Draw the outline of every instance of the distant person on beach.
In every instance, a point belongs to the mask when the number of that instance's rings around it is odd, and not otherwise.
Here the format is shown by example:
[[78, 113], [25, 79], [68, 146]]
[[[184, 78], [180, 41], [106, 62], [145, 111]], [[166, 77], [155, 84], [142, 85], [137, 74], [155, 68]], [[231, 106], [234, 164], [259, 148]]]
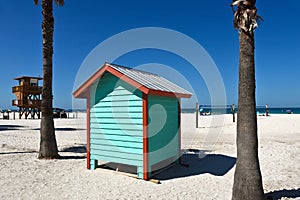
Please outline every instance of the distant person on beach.
[[231, 112], [233, 115], [233, 122], [235, 122], [235, 105], [233, 103], [231, 107]]
[[267, 103], [265, 107], [266, 109], [266, 116], [269, 116], [269, 111]]

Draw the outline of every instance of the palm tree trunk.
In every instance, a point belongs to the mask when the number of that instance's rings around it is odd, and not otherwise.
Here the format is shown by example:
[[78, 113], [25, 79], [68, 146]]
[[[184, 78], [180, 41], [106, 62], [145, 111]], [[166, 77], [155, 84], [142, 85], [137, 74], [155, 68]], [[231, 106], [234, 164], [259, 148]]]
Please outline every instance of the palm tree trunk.
[[42, 0], [42, 10], [43, 18], [42, 27], [43, 49], [43, 81], [42, 100], [42, 104], [41, 109], [42, 113], [40, 133], [40, 144], [39, 157], [40, 159], [44, 158], [46, 159], [59, 158], [56, 140], [55, 136], [55, 132], [53, 118], [52, 104], [53, 99], [52, 92], [52, 67], [53, 45], [53, 34], [54, 26], [53, 9], [53, 5], [52, 0]]
[[255, 88], [256, 87], [255, 80], [254, 46], [254, 34], [250, 35], [246, 35], [242, 30], [239, 30], [240, 50], [239, 72], [238, 101], [237, 126], [237, 159], [234, 177], [234, 182], [232, 198], [234, 200], [239, 200], [243, 199], [252, 200], [257, 200], [264, 199], [262, 180], [259, 163], [258, 156], [257, 122]]

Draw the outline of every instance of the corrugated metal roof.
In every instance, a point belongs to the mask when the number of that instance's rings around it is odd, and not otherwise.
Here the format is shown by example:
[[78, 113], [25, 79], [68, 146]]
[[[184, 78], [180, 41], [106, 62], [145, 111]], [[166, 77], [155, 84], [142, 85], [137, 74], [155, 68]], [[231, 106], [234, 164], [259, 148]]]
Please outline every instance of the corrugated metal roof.
[[107, 64], [114, 69], [128, 77], [146, 87], [152, 90], [157, 90], [161, 91], [168, 92], [183, 94], [192, 95], [191, 93], [162, 77], [156, 74], [151, 73], [142, 71], [135, 69], [125, 67], [114, 64], [106, 63]]

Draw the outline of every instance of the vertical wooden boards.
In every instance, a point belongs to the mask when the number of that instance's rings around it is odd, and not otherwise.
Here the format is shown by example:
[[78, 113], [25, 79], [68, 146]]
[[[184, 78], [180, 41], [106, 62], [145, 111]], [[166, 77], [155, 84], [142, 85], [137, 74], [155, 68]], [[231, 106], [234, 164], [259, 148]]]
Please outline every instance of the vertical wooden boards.
[[148, 111], [148, 95], [143, 93], [143, 130], [143, 178], [144, 180], [148, 180], [150, 172], [149, 169], [150, 169], [149, 164], [149, 150], [148, 133], [148, 126], [149, 120]]

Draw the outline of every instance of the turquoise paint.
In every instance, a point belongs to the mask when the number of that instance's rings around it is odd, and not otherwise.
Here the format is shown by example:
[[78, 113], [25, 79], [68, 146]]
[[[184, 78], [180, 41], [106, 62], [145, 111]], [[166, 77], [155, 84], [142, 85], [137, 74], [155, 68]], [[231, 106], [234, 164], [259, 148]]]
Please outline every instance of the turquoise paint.
[[108, 96], [101, 100], [102, 104], [105, 102], [125, 102], [125, 103], [129, 101], [140, 101], [140, 98], [134, 95], [129, 94], [119, 95], [114, 95], [114, 90], [113, 92], [109, 94], [112, 96]]
[[157, 96], [149, 96], [148, 103], [149, 112], [148, 110], [149, 121], [148, 132], [149, 140], [148, 138], [149, 150], [149, 167], [157, 163], [172, 157], [176, 159], [178, 158], [178, 152], [179, 148], [178, 143], [178, 102], [176, 98]]
[[130, 160], [125, 158], [121, 158], [110, 156], [106, 156], [94, 154], [91, 155], [91, 160], [100, 160], [108, 162], [112, 162], [126, 164], [135, 166], [140, 167], [142, 166], [142, 161], [136, 160]]
[[140, 106], [140, 101], [133, 100], [125, 101], [119, 101], [115, 100], [112, 102], [107, 101], [105, 102], [100, 103], [102, 104], [96, 105], [94, 106], [98, 108], [105, 107], [112, 107], [114, 112], [114, 110], [118, 110], [119, 107], [125, 107], [123, 108], [132, 107], [132, 109], [136, 109], [135, 108]]
[[[142, 119], [140, 118], [130, 118], [129, 116], [126, 118], [118, 117], [119, 113], [117, 113], [115, 117], [105, 118], [101, 116], [101, 113], [97, 113], [95, 118], [91, 118], [91, 123], [96, 123], [111, 124], [116, 123], [123, 126], [127, 124], [130, 125], [134, 124], [137, 125], [142, 125]], [[98, 116], [100, 117], [97, 117]]]
[[[138, 137], [142, 137], [140, 133], [142, 131], [140, 130], [125, 130], [115, 129], [117, 130], [111, 129], [97, 128], [93, 128], [92, 132], [94, 133], [98, 133], [103, 134], [101, 133], [108, 135], [117, 135], [122, 136], [126, 135], [135, 136], [132, 138]], [[92, 136], [96, 136], [99, 134], [95, 134]]]
[[91, 171], [92, 170], [96, 169], [97, 165], [98, 165], [98, 161], [94, 159], [91, 159], [90, 164]]
[[90, 144], [91, 160], [100, 160], [108, 162], [113, 162], [127, 164], [137, 166], [138, 168], [142, 167], [143, 161], [143, 132], [142, 121], [143, 123], [142, 114], [142, 93], [130, 85], [107, 72], [102, 76], [97, 85], [93, 86], [95, 93], [91, 94], [90, 125]]
[[126, 94], [130, 95], [133, 94], [141, 98], [142, 98], [142, 96], [141, 92], [127, 83], [109, 73], [110, 72], [105, 72], [102, 76], [95, 89], [96, 89], [95, 102], [98, 102], [108, 96], [109, 94], [112, 95], [115, 93], [118, 95], [120, 93], [120, 89], [121, 90], [126, 93], [127, 90], [129, 92]]
[[[128, 160], [129, 164], [131, 160], [138, 161], [142, 161], [142, 156], [140, 154], [134, 153], [127, 153], [123, 151], [109, 151], [105, 150], [93, 149], [93, 155], [106, 156], [106, 157], [119, 158]], [[129, 158], [131, 159], [128, 159]]]
[[92, 108], [91, 107], [91, 112], [96, 112], [107, 113], [111, 113], [113, 109], [114, 112], [124, 113], [122, 112], [128, 113], [126, 112], [135, 113], [141, 113], [142, 111], [142, 107], [140, 105], [134, 106], [131, 105], [130, 107], [114, 106], [112, 109], [112, 106], [101, 107], [96, 105]]
[[[107, 72], [105, 72], [99, 81], [91, 87], [91, 91], [96, 91], [91, 93], [90, 126], [90, 141], [91, 163], [91, 169], [97, 168], [97, 161], [100, 160], [107, 162], [114, 162], [137, 166], [137, 174], [139, 178], [143, 179], [143, 123], [142, 92]], [[149, 151], [148, 158], [148, 169], [151, 170], [151, 167], [168, 159], [168, 162], [172, 162], [178, 159], [178, 103], [176, 98], [156, 96], [149, 95], [148, 98], [148, 147]], [[150, 170], [149, 175], [152, 175]]]
[[143, 179], [143, 166], [141, 165], [139, 166], [137, 166], [137, 175], [139, 179]]
[[142, 154], [142, 148], [132, 147], [119, 147], [112, 145], [102, 145], [95, 143], [92, 145], [95, 146], [95, 149], [107, 151], [122, 151], [130, 153], [133, 153]]
[[[136, 142], [124, 141], [116, 140], [112, 140], [107, 137], [105, 138], [107, 139], [92, 139], [91, 137], [91, 146], [92, 144], [113, 146], [124, 151], [125, 152], [126, 150], [121, 147], [140, 148], [140, 150], [143, 146], [141, 142]], [[130, 151], [130, 150], [131, 149], [127, 150]]]
[[115, 117], [122, 118], [134, 118], [141, 119], [141, 117], [140, 112], [118, 112], [118, 116], [117, 116], [112, 112], [104, 112], [98, 111], [100, 112], [92, 112], [95, 113], [101, 113], [101, 115], [97, 116], [97, 117], [101, 119], [102, 118], [117, 118]]
[[143, 130], [141, 125], [131, 124], [109, 124], [99, 123], [99, 120], [98, 123], [91, 123], [90, 127], [92, 128], [99, 129], [104, 129], [121, 130], [125, 130], [132, 131], [130, 130], [138, 131], [138, 130], [142, 132], [142, 130]]
[[[103, 132], [98, 132], [97, 130], [96, 134], [94, 134], [90, 137], [93, 139], [107, 139], [115, 141], [121, 141], [138, 142], [142, 142], [141, 137], [141, 136], [126, 135], [128, 134], [125, 132], [121, 132], [117, 134], [111, 134], [109, 130], [108, 132], [107, 130]], [[95, 133], [94, 130], [93, 133]]]

